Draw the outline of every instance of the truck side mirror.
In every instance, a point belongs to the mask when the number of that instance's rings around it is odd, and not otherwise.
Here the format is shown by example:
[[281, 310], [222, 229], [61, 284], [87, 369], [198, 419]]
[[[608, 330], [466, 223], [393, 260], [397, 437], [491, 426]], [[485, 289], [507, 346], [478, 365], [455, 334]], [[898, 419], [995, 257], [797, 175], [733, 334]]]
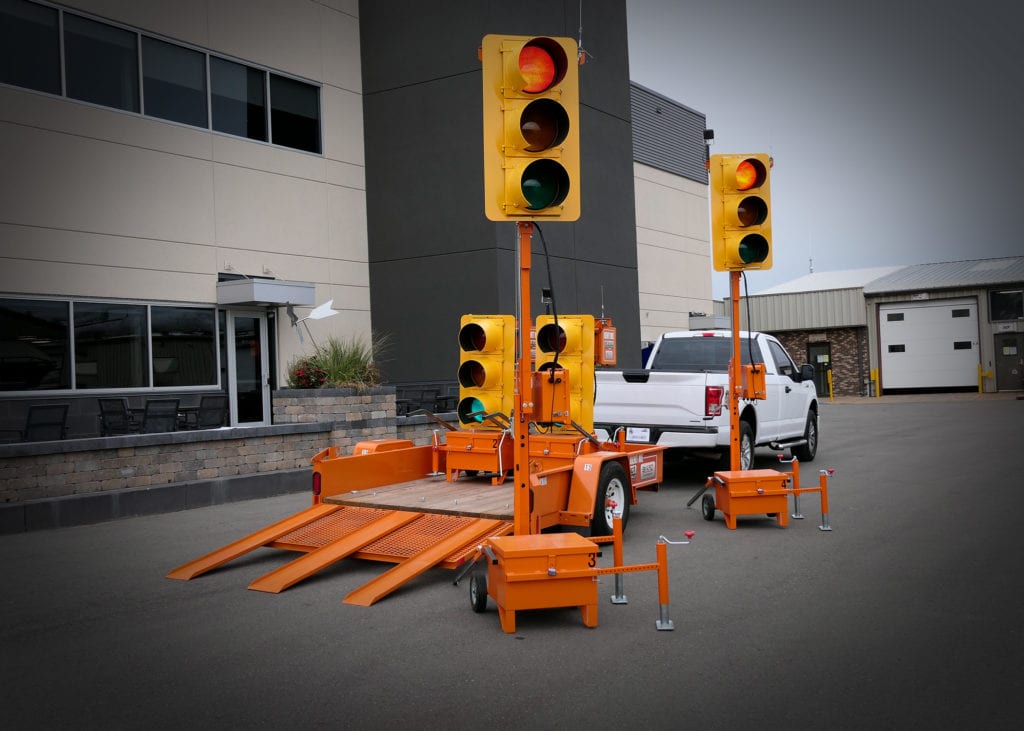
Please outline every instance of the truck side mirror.
[[814, 369], [813, 365], [809, 364], [804, 364], [800, 366], [799, 372], [800, 380], [803, 381], [808, 381], [813, 380], [814, 374]]

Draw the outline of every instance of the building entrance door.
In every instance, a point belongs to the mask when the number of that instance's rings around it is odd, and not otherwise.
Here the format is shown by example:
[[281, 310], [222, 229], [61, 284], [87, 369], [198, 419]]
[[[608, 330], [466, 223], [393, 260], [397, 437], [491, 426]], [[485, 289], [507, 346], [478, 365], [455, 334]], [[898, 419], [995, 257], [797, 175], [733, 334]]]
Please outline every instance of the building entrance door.
[[814, 342], [808, 343], [807, 350], [808, 360], [814, 367], [814, 382], [817, 393], [819, 397], [829, 397], [827, 378], [827, 371], [831, 366], [830, 347], [830, 343], [826, 342]]
[[1018, 333], [996, 333], [995, 338], [995, 365], [996, 385], [998, 391], [1009, 391], [1024, 390], [1024, 334]]
[[257, 425], [270, 423], [270, 396], [267, 318], [265, 314], [255, 313], [230, 312], [227, 321], [229, 400], [232, 425]]

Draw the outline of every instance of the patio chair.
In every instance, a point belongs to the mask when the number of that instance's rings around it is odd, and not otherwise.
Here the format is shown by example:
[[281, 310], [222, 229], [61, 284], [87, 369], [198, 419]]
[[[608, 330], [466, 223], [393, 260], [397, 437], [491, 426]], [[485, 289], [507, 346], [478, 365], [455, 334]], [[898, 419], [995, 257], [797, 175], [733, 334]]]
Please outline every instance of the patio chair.
[[46, 405], [33, 405], [29, 407], [24, 429], [6, 429], [1, 431], [16, 434], [19, 441], [27, 442], [61, 440], [66, 439], [68, 404], [50, 404]]
[[226, 394], [202, 395], [199, 405], [194, 414], [195, 418], [186, 422], [184, 429], [212, 429], [224, 426], [227, 420], [228, 398]]
[[176, 431], [178, 422], [178, 411], [179, 399], [151, 399], [146, 401], [141, 428], [141, 433], [155, 433]]
[[101, 429], [101, 436], [121, 435], [135, 433], [139, 430], [139, 425], [128, 408], [126, 400], [122, 398], [98, 398], [99, 405]]

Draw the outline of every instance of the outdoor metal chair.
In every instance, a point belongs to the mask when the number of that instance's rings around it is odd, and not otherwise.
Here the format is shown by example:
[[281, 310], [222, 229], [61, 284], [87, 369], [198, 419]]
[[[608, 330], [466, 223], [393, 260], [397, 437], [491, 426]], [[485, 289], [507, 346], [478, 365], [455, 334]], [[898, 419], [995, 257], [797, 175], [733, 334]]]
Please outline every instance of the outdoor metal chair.
[[225, 426], [227, 420], [228, 398], [226, 394], [214, 394], [202, 396], [198, 407], [194, 413], [195, 419], [187, 421], [185, 425], [185, 429], [211, 429]]
[[126, 400], [122, 398], [98, 398], [99, 405], [101, 429], [101, 436], [121, 435], [135, 433], [139, 430], [139, 425], [128, 408]]
[[178, 423], [178, 411], [179, 399], [151, 399], [146, 401], [141, 428], [141, 433], [155, 433], [176, 431]]
[[1, 430], [8, 433], [17, 434], [17, 440], [27, 442], [61, 440], [66, 439], [68, 404], [50, 404], [46, 405], [33, 405], [29, 407], [24, 429]]

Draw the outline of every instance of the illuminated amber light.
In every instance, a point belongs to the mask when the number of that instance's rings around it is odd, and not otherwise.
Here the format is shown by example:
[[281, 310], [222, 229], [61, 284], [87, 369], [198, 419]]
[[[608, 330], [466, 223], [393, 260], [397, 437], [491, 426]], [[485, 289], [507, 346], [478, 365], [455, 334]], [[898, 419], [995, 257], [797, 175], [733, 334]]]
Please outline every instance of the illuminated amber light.
[[549, 88], [555, 80], [556, 72], [556, 64], [554, 59], [548, 51], [536, 45], [525, 45], [519, 55], [519, 66], [520, 74], [524, 82], [523, 91], [531, 93], [539, 93]]

